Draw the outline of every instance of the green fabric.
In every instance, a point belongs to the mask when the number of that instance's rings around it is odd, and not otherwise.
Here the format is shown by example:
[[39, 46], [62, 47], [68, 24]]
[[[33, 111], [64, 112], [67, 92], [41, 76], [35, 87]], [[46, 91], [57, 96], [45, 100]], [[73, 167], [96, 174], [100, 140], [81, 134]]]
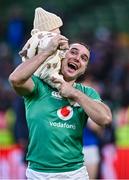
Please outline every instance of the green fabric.
[[1, 121], [0, 132], [0, 147], [8, 146], [14, 144], [15, 142], [13, 131], [12, 131], [14, 127], [15, 121], [16, 117], [15, 119], [15, 114], [13, 110], [14, 109], [8, 108], [10, 109], [6, 110], [6, 112], [4, 112], [0, 113], [1, 115], [1, 119], [2, 123]]
[[[83, 166], [82, 141], [82, 131], [88, 117], [87, 116], [81, 107], [77, 106], [78, 107], [71, 107], [68, 100], [59, 96], [59, 95], [56, 89], [53, 89], [45, 83], [33, 75], [33, 80], [35, 84], [35, 87], [32, 93], [28, 96], [25, 97], [26, 116], [30, 134], [30, 141], [28, 149], [27, 158], [29, 162], [29, 168], [37, 171], [46, 172], [63, 172], [75, 170]], [[75, 84], [76, 88], [81, 90], [89, 96], [94, 99], [100, 99], [99, 95], [91, 88], [83, 86], [79, 84]], [[67, 108], [63, 108], [67, 106]]]
[[2, 129], [4, 130], [0, 130], [0, 147], [8, 146], [14, 144], [14, 139], [11, 132], [7, 129]]
[[118, 147], [122, 147], [125, 148], [129, 147], [129, 137], [128, 139], [129, 135], [129, 125], [127, 125], [129, 124], [125, 125], [121, 127], [117, 127], [115, 131], [116, 139], [116, 144]]

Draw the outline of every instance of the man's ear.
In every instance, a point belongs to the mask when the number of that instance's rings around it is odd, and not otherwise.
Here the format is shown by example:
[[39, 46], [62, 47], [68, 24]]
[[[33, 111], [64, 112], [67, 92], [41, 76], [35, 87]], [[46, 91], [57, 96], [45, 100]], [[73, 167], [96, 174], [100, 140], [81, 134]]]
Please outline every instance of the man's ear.
[[32, 36], [40, 31], [37, 29], [32, 29], [31, 32], [31, 36]]

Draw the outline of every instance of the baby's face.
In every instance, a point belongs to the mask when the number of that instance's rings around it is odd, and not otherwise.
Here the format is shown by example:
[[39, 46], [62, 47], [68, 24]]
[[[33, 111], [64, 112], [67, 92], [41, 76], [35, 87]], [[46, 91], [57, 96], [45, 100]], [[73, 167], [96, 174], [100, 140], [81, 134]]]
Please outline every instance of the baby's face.
[[61, 33], [59, 28], [58, 28], [51, 30], [51, 32], [59, 34]]

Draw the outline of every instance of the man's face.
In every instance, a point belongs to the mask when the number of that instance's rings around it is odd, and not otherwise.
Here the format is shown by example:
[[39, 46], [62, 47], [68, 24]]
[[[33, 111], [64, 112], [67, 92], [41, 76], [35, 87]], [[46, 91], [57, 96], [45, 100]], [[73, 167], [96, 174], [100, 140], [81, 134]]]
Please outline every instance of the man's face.
[[71, 81], [75, 80], [81, 75], [85, 72], [88, 62], [90, 55], [90, 53], [88, 49], [83, 45], [82, 44], [76, 43], [77, 44], [73, 44], [69, 47], [71, 48], [66, 52], [65, 59], [63, 59], [62, 63], [61, 72], [63, 75], [65, 80], [67, 81]]

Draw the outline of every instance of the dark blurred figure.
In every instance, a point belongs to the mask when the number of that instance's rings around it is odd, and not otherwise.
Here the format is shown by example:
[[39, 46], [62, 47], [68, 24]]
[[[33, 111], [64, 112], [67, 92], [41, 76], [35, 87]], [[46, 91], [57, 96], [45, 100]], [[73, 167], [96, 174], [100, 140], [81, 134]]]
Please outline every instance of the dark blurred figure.
[[92, 66], [90, 66], [92, 73], [97, 79], [103, 81], [103, 82], [107, 79], [109, 71], [110, 71], [113, 61], [114, 56], [112, 35], [110, 30], [108, 28], [104, 27], [98, 27], [100, 28], [96, 29], [93, 42], [91, 46], [92, 47], [91, 56], [91, 62]]
[[13, 49], [14, 50], [18, 50], [22, 47], [25, 36], [25, 21], [23, 15], [24, 13], [22, 7], [16, 4], [15, 4], [10, 8], [9, 17], [9, 18], [7, 26], [7, 40], [10, 45]]
[[16, 120], [14, 128], [15, 137], [16, 139], [16, 143], [18, 143], [22, 149], [24, 153], [23, 161], [26, 163], [25, 157], [27, 149], [28, 139], [28, 128], [26, 122], [25, 114], [25, 110], [24, 103], [22, 98], [17, 96], [15, 100], [14, 101], [13, 107], [16, 114]]
[[21, 5], [17, 4], [14, 4], [10, 7], [9, 12], [9, 16], [7, 20], [6, 33], [6, 40], [8, 44], [12, 50], [13, 54], [13, 63], [14, 67], [18, 65], [21, 61], [20, 57], [18, 53], [20, 49], [21, 49], [23, 45], [26, 40], [28, 29], [27, 23], [27, 19], [26, 19], [24, 10]]

